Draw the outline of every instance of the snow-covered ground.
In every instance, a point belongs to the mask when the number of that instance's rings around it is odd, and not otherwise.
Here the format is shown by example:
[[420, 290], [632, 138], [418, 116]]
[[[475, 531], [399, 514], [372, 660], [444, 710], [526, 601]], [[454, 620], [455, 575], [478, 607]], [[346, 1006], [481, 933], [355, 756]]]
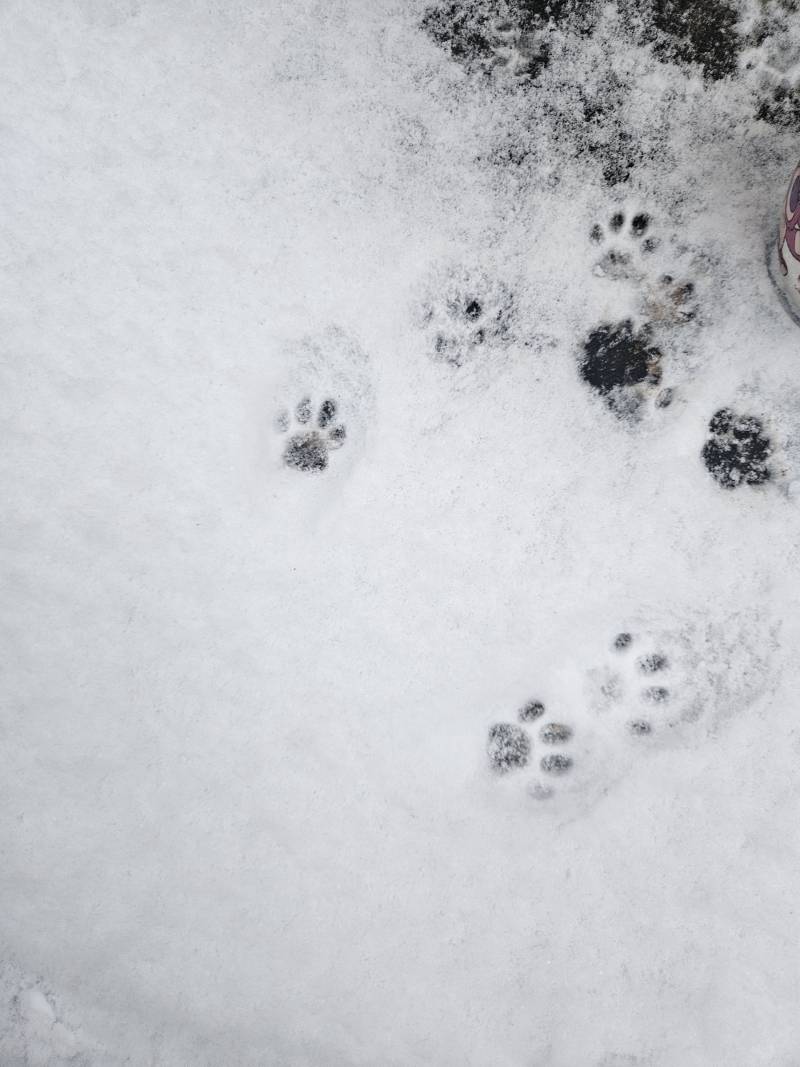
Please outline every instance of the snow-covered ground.
[[[450, 55], [451, 6], [392, 0], [7, 0], [2, 9], [2, 579], [0, 1066], [14, 1067], [800, 1067], [799, 788], [800, 332], [780, 306], [764, 266], [786, 184], [800, 152], [793, 121], [800, 19], [787, 2], [739, 8], [731, 70], [712, 70], [608, 6], [583, 25], [491, 23], [491, 47]], [[621, 368], [630, 384], [612, 390], [605, 378]]]

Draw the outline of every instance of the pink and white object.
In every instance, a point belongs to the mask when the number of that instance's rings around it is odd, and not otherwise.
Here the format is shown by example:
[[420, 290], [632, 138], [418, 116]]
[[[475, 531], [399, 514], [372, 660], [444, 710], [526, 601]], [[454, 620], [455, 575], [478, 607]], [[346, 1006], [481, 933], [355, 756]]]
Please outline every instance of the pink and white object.
[[795, 318], [800, 318], [800, 163], [794, 170], [782, 207], [777, 248], [778, 270], [776, 279], [787, 301], [790, 311]]

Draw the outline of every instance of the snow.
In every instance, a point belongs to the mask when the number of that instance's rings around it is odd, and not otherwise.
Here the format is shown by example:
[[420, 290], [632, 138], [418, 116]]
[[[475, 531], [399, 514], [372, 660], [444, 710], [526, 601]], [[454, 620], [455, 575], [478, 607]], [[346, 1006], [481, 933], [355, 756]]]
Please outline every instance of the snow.
[[[3, 267], [3, 667], [0, 1060], [2, 1065], [373, 1067], [799, 1067], [797, 756], [800, 336], [775, 295], [763, 262], [798, 146], [791, 130], [754, 119], [755, 66], [719, 83], [655, 59], [648, 44], [630, 43], [609, 7], [589, 38], [553, 31], [552, 61], [531, 91], [502, 68], [490, 76], [466, 72], [418, 28], [423, 6], [379, 0], [194, 3], [9, 0], [2, 11]], [[698, 319], [654, 326], [673, 403], [658, 409], [645, 382], [640, 419], [621, 421], [578, 375], [584, 338], [601, 323], [650, 321], [662, 274], [696, 283]], [[699, 460], [711, 415], [723, 406], [762, 419], [775, 449], [769, 484], [720, 489]], [[487, 732], [533, 699], [573, 730], [570, 774], [543, 781], [537, 724], [530, 766], [498, 775], [487, 764]], [[333, 396], [348, 434], [318, 474], [285, 468], [277, 417], [307, 397], [315, 411]], [[660, 247], [625, 278], [601, 273], [590, 231], [617, 211], [649, 213]], [[678, 697], [641, 738], [626, 728], [639, 711], [637, 666], [612, 646], [621, 631], [635, 635], [630, 654], [665, 652]], [[629, 182], [609, 188], [596, 154], [582, 152], [581, 98], [607, 99], [610, 69], [624, 88], [590, 129], [599, 141], [633, 130], [638, 157]], [[454, 325], [459, 360], [436, 358], [435, 338], [471, 286], [502, 310], [513, 292], [512, 326], [474, 345], [471, 326]]]

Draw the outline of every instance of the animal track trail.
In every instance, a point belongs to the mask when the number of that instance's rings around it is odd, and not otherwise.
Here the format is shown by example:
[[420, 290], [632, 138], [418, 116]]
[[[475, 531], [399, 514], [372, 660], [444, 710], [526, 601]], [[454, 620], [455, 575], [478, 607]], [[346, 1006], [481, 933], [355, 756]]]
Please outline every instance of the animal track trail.
[[547, 703], [537, 697], [522, 704], [514, 716], [489, 727], [487, 750], [489, 772], [532, 799], [557, 805], [572, 803], [585, 812], [651, 753], [700, 744], [712, 739], [728, 719], [744, 712], [777, 680], [772, 655], [775, 636], [754, 611], [753, 616], [712, 624], [685, 619], [668, 625], [638, 622], [609, 636], [603, 649], [566, 673], [570, 678], [582, 673], [584, 684]]
[[651, 216], [644, 210], [617, 209], [604, 223], [596, 222], [589, 232], [589, 242], [600, 251], [594, 266], [594, 275], [636, 292], [637, 315], [597, 324], [585, 337], [578, 363], [582, 379], [603, 399], [608, 409], [622, 421], [634, 424], [672, 405], [686, 352], [677, 343], [676, 330], [701, 322], [697, 279], [708, 265], [703, 258], [672, 237], [660, 237]]

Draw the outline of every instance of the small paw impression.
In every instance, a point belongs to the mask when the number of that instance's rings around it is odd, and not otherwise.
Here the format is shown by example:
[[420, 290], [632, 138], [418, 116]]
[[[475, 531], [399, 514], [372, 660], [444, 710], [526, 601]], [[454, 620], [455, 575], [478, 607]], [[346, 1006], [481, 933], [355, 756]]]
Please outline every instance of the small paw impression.
[[718, 725], [748, 706], [769, 684], [774, 670], [769, 653], [771, 638], [753, 609], [740, 617], [727, 616], [723, 625], [709, 623], [703, 615], [699, 623], [686, 619], [671, 620], [665, 625], [653, 626], [646, 622], [611, 637], [602, 665], [586, 671], [588, 705], [599, 724], [606, 724], [606, 737], [628, 735], [637, 746], [651, 738], [662, 742], [692, 736], [685, 732], [704, 718]]
[[420, 308], [420, 323], [428, 336], [430, 356], [435, 360], [458, 368], [476, 358], [480, 352], [506, 347], [513, 339], [516, 313], [514, 295], [503, 282], [489, 278], [481, 272], [462, 270], [438, 280]]
[[658, 238], [649, 233], [651, 226], [650, 216], [643, 212], [636, 213], [630, 219], [624, 211], [617, 211], [610, 218], [605, 227], [598, 223], [593, 226], [589, 235], [592, 242], [600, 246], [602, 254], [595, 267], [595, 273], [615, 277], [629, 277], [638, 273], [638, 257], [652, 254], [658, 247], [660, 242]]
[[[541, 754], [538, 759], [539, 770], [548, 777], [558, 777], [568, 774], [574, 763], [569, 753], [569, 744], [573, 736], [573, 729], [563, 722], [543, 722], [546, 710], [542, 701], [532, 700], [519, 709], [517, 716], [521, 725], [506, 722], [494, 724], [489, 729], [487, 751], [491, 769], [497, 773], [503, 774], [526, 767], [532, 761], [536, 743], [540, 746]], [[547, 787], [540, 784], [535, 787], [540, 795], [550, 795]], [[536, 741], [531, 735], [533, 724], [537, 724]]]
[[288, 468], [304, 472], [317, 473], [324, 471], [328, 466], [330, 452], [341, 447], [346, 439], [346, 427], [337, 421], [337, 402], [330, 398], [323, 399], [318, 408], [314, 406], [310, 397], [303, 397], [291, 413], [287, 410], [281, 411], [275, 421], [276, 431], [282, 434], [288, 434], [282, 453], [283, 464]]
[[674, 684], [671, 655], [649, 640], [643, 641], [626, 631], [617, 634], [612, 643], [613, 654], [619, 658], [619, 667], [609, 671], [600, 688], [603, 698], [615, 705], [621, 702], [627, 703], [630, 716], [627, 723], [628, 732], [635, 737], [646, 737], [654, 731], [651, 715], [674, 701]]
[[773, 449], [760, 419], [749, 415], [738, 415], [728, 408], [722, 408], [715, 413], [709, 423], [709, 437], [703, 447], [701, 455], [706, 468], [721, 487], [733, 490], [743, 484], [759, 485], [769, 481], [772, 476], [768, 461]]
[[603, 398], [608, 406], [619, 418], [635, 420], [641, 417], [643, 406], [652, 397], [657, 407], [667, 407], [672, 399], [671, 389], [658, 389], [662, 379], [662, 352], [652, 341], [651, 331], [646, 327], [636, 330], [630, 318], [615, 324], [603, 324], [594, 329], [585, 340], [579, 368], [582, 379]]
[[[696, 318], [699, 310], [695, 282], [681, 274], [679, 268], [673, 268], [677, 273], [658, 271], [664, 257], [654, 254], [662, 248], [662, 241], [653, 231], [652, 218], [645, 212], [630, 213], [620, 210], [612, 215], [605, 226], [598, 223], [593, 226], [589, 235], [590, 241], [600, 247], [601, 254], [594, 267], [594, 274], [616, 280], [635, 281], [641, 288], [641, 310], [648, 324], [655, 326], [675, 326], [690, 322]], [[679, 247], [670, 253], [685, 262], [688, 249]]]

